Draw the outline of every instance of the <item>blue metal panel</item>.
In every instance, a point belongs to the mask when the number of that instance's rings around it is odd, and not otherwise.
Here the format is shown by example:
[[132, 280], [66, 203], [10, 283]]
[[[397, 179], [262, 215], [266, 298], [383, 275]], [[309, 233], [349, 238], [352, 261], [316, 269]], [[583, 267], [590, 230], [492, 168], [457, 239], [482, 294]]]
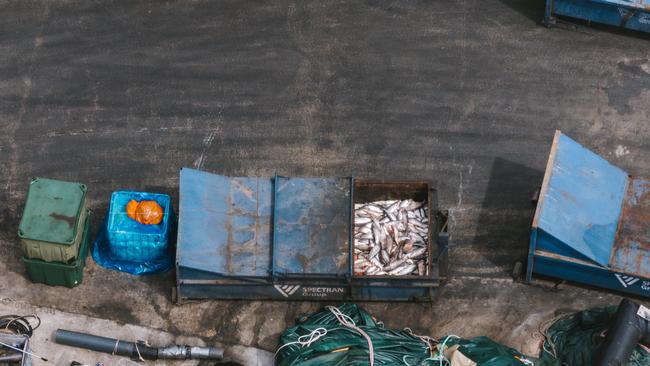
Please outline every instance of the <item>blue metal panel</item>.
[[531, 234], [526, 280], [530, 281], [533, 273], [540, 274], [643, 296], [650, 297], [650, 179], [632, 178], [571, 140], [557, 132], [554, 141]]
[[[431, 276], [415, 278], [353, 277], [351, 266], [351, 220], [353, 209], [354, 180], [350, 178], [336, 179], [309, 179], [276, 177], [272, 179], [246, 178], [231, 178], [183, 168], [180, 183], [180, 210], [177, 258], [177, 297], [179, 302], [189, 299], [310, 300], [343, 301], [432, 301], [440, 282], [439, 273], [446, 273], [446, 245], [434, 246], [441, 251], [436, 260], [432, 258]], [[437, 212], [437, 207], [432, 204], [431, 211]], [[435, 242], [437, 235], [432, 232], [432, 237]], [[274, 267], [278, 273], [270, 275]]]
[[537, 230], [536, 250], [540, 250], [549, 252], [568, 257], [583, 260], [592, 260], [579, 252], [578, 252], [571, 247], [566, 245], [565, 243], [550, 235], [542, 230]]
[[626, 173], [564, 135], [557, 131], [550, 158], [550, 165], [547, 170], [533, 227], [540, 229], [577, 252], [603, 266], [608, 264], [615, 237], [627, 184], [628, 177]]
[[261, 299], [280, 300], [338, 301], [432, 301], [438, 290], [436, 286], [408, 287], [403, 287], [396, 285], [385, 284], [381, 286], [356, 286], [309, 283], [295, 281], [291, 282], [283, 282], [270, 285], [243, 282], [235, 284], [187, 284], [179, 287], [178, 300], [197, 299], [232, 299], [257, 300]]
[[630, 184], [626, 198], [622, 214], [615, 246], [610, 262], [610, 265], [613, 270], [644, 277], [650, 277], [650, 180], [646, 179], [634, 179]]
[[546, 7], [546, 13], [545, 24], [552, 24], [554, 20], [554, 15], [562, 15], [600, 23], [632, 29], [646, 32], [650, 32], [650, 0], [547, 0]]
[[535, 273], [553, 277], [566, 279], [575, 282], [599, 287], [641, 296], [650, 297], [650, 279], [627, 275], [623, 273], [609, 271], [607, 268], [581, 264], [570, 261], [551, 258], [539, 255], [535, 255], [533, 264]]
[[350, 275], [349, 258], [350, 247], [349, 242], [351, 221], [350, 212], [351, 191], [350, 178], [332, 179], [312, 179], [277, 177], [275, 188], [275, 224], [273, 232], [273, 263], [275, 274], [298, 275], [310, 274], [330, 276], [339, 276]]
[[268, 276], [270, 271], [270, 257], [271, 207], [272, 181], [267, 178], [232, 178], [184, 168], [180, 176], [180, 206], [177, 251], [177, 262], [179, 266], [215, 273], [224, 276]]

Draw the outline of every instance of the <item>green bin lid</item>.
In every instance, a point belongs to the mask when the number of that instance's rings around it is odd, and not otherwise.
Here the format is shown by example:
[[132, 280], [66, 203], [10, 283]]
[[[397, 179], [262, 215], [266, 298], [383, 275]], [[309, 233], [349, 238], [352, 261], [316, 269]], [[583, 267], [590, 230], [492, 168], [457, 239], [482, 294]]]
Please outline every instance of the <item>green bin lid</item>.
[[22, 219], [19, 226], [19, 238], [62, 244], [72, 245], [75, 241], [79, 217], [83, 208], [85, 194], [87, 189], [85, 185], [81, 184], [41, 178], [36, 178], [30, 184]]

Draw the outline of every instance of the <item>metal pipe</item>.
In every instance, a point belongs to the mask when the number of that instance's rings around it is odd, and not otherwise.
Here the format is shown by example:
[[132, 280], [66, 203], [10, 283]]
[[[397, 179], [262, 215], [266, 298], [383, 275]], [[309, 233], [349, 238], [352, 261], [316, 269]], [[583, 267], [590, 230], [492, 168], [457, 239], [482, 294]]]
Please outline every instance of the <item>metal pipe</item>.
[[184, 346], [176, 345], [158, 348], [148, 346], [140, 342], [137, 343], [72, 331], [58, 329], [55, 333], [54, 339], [56, 343], [112, 354], [130, 357], [133, 359], [146, 359], [150, 360], [165, 359], [204, 359], [219, 360], [223, 359], [223, 349], [214, 347], [202, 347]]
[[634, 302], [628, 299], [623, 299], [620, 304], [616, 313], [611, 323], [605, 340], [594, 362], [595, 366], [617, 366], [627, 364], [634, 349], [638, 343], [650, 345], [650, 321], [640, 315], [649, 316], [640, 310], [641, 305]]
[[130, 357], [137, 359], [141, 357], [145, 359], [154, 360], [158, 359], [158, 349], [141, 344], [136, 345], [136, 343], [127, 341], [104, 337], [83, 333], [59, 329], [55, 333], [54, 341], [57, 343], [82, 348], [100, 352]]

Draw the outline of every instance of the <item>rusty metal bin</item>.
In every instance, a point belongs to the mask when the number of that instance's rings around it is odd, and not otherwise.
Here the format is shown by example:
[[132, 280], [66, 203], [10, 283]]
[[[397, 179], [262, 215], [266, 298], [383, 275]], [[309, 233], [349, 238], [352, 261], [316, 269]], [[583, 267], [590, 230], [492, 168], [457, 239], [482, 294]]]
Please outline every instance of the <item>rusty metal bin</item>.
[[180, 179], [180, 203], [176, 266], [177, 276], [176, 297], [179, 302], [189, 299], [262, 299], [291, 300], [432, 301], [441, 282], [440, 273], [446, 273], [446, 249], [438, 243], [439, 220], [430, 220], [430, 236], [429, 276], [374, 277], [353, 275], [353, 213], [355, 200], [383, 197], [404, 197], [426, 199], [432, 217], [438, 217], [436, 190], [429, 181], [374, 181], [351, 178], [300, 178], [276, 176], [271, 178], [229, 177], [183, 168]]
[[531, 280], [533, 274], [539, 274], [642, 296], [650, 297], [650, 200], [650, 180], [631, 176], [557, 130], [553, 143], [532, 227], [528, 260], [527, 281]]

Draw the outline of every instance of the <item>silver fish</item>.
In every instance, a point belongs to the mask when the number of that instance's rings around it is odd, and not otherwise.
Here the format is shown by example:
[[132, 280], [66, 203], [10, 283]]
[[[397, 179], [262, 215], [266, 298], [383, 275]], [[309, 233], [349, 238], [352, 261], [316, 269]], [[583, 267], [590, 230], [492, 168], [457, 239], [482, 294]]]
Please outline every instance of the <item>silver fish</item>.
[[428, 249], [429, 222], [426, 201], [404, 200], [387, 200], [355, 204], [354, 246], [355, 260], [354, 265], [355, 273], [360, 273], [366, 275], [424, 275], [429, 272], [426, 264]]
[[380, 255], [381, 261], [382, 259], [383, 264], [386, 264], [390, 262], [390, 257], [387, 251], [385, 250], [381, 250]]
[[389, 272], [399, 267], [410, 259], [406, 258], [405, 256], [404, 258], [397, 260], [383, 267], [383, 270], [387, 272]]
[[377, 257], [374, 257], [370, 259], [371, 263], [375, 266], [382, 269], [383, 265], [379, 260]]
[[416, 249], [406, 255], [407, 258], [416, 259], [423, 256], [426, 252], [426, 248], [420, 248]]
[[366, 217], [355, 217], [355, 225], [357, 226], [361, 226], [370, 223], [372, 220], [370, 218]]
[[381, 207], [374, 205], [370, 204], [365, 206], [364, 205], [364, 210], [370, 213], [381, 214], [383, 213], [383, 209]]
[[371, 275], [376, 273], [381, 270], [380, 269], [380, 268], [374, 266], [370, 266], [365, 270], [365, 274]]
[[390, 275], [404, 275], [412, 273], [417, 267], [415, 264], [408, 264], [408, 265], [401, 267], [399, 267], [387, 273]]
[[371, 259], [376, 258], [379, 253], [381, 250], [381, 246], [377, 244], [376, 245], [372, 247], [369, 254], [369, 258]]
[[357, 249], [363, 252], [366, 252], [370, 250], [372, 248], [368, 245], [366, 244], [357, 243], [356, 245], [355, 243], [355, 250]]

